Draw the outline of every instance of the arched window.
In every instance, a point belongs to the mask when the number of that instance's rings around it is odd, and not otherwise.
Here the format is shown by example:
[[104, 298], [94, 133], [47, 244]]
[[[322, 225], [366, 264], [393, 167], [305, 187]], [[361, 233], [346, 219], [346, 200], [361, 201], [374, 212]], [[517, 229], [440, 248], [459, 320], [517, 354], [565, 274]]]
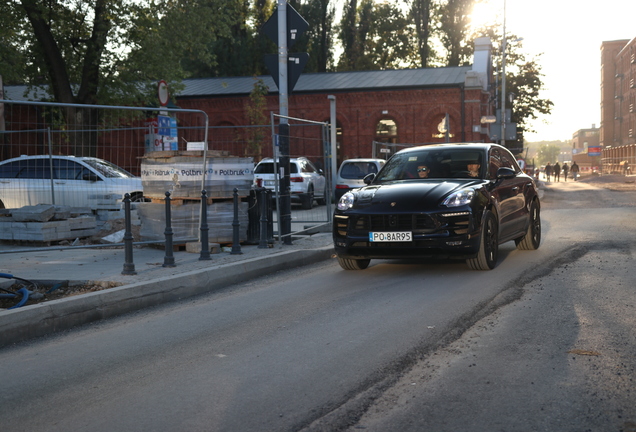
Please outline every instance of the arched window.
[[398, 143], [398, 134], [397, 125], [394, 120], [390, 119], [383, 119], [378, 122], [376, 126], [375, 141], [387, 143]]
[[433, 122], [433, 129], [432, 138], [445, 139], [449, 139], [455, 136], [450, 132], [452, 129], [452, 119], [447, 114], [442, 114], [437, 116]]

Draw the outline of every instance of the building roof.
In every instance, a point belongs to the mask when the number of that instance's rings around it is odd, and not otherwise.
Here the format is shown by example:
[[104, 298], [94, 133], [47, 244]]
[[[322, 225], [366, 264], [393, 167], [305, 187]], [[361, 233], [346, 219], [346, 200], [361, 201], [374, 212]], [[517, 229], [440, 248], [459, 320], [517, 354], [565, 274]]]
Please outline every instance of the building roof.
[[[293, 91], [295, 93], [315, 93], [388, 89], [413, 88], [462, 85], [465, 81], [467, 72], [471, 71], [471, 66], [429, 68], [394, 70], [318, 73], [310, 73], [301, 75]], [[271, 76], [260, 76], [258, 77], [238, 77], [187, 79], [183, 81], [185, 88], [177, 97], [229, 96], [249, 94], [253, 89], [255, 79], [262, 79], [272, 93], [277, 93], [278, 89]]]
[[[293, 91], [295, 93], [318, 93], [333, 92], [419, 88], [426, 87], [444, 87], [461, 85], [465, 83], [467, 73], [472, 70], [472, 66], [462, 66], [458, 67], [428, 68], [393, 70], [316, 73], [301, 74]], [[278, 92], [277, 86], [271, 76], [260, 76], [256, 77], [230, 77], [187, 79], [182, 82], [185, 86], [183, 91], [176, 96], [180, 98], [213, 97], [221, 97], [247, 95], [253, 90], [255, 80], [262, 79], [273, 94]], [[18, 101], [37, 100], [46, 95], [46, 87], [41, 88], [36, 92], [32, 91], [25, 97], [26, 85], [5, 86], [6, 99]]]

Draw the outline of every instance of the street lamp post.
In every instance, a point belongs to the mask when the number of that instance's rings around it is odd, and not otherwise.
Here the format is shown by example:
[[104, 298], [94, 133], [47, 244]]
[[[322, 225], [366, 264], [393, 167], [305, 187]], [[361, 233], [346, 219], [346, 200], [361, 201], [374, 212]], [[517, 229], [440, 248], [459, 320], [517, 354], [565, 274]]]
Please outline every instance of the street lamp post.
[[505, 102], [506, 98], [506, 74], [505, 70], [506, 64], [506, 0], [504, 0], [503, 23], [502, 51], [502, 79], [501, 102], [501, 145], [505, 147], [506, 127], [506, 106]]

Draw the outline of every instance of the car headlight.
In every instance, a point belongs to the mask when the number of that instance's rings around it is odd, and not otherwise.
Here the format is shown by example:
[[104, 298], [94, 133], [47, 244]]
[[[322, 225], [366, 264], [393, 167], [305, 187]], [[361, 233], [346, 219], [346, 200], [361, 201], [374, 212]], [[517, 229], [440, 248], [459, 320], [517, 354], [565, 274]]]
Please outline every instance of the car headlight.
[[340, 199], [337, 205], [338, 210], [347, 210], [353, 207], [353, 205], [355, 201], [355, 195], [350, 192], [346, 192]]
[[446, 198], [443, 202], [442, 205], [449, 207], [456, 207], [469, 204], [473, 199], [475, 195], [474, 189], [466, 188], [468, 189], [463, 189], [453, 193]]

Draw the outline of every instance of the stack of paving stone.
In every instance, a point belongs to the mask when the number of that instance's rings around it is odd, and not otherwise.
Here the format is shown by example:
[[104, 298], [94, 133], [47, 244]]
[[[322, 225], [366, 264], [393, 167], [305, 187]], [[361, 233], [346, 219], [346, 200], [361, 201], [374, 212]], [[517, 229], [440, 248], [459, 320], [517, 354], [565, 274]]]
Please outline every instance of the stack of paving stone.
[[27, 206], [16, 209], [0, 209], [0, 240], [13, 241], [42, 242], [46, 243], [95, 236], [99, 231], [95, 217], [90, 209], [82, 209], [65, 206], [41, 205]]

